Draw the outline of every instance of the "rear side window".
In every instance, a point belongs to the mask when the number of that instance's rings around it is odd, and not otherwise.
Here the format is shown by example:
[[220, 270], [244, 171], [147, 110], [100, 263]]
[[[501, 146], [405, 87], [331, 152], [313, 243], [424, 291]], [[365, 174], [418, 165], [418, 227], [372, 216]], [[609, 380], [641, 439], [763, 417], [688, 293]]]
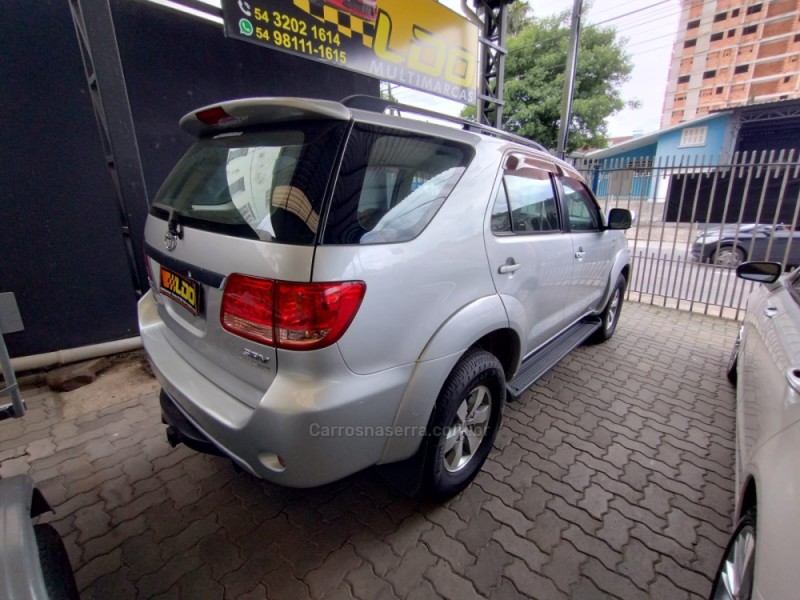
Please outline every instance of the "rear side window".
[[426, 227], [459, 180], [473, 154], [471, 147], [442, 139], [379, 127], [358, 124], [353, 128], [345, 153], [325, 228], [323, 244], [367, 244], [401, 242], [413, 239]]
[[153, 202], [154, 213], [174, 219], [186, 226], [209, 230], [235, 236], [284, 243], [310, 245], [315, 244], [326, 190], [347, 127], [347, 123], [319, 121], [277, 129], [231, 134], [200, 140], [191, 148], [166, 180]]

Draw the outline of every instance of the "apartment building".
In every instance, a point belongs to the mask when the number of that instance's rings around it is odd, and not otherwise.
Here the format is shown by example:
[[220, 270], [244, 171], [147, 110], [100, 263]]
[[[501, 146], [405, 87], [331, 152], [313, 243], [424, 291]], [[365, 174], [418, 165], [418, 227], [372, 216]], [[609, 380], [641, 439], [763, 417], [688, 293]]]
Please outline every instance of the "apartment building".
[[681, 0], [682, 12], [671, 65], [661, 125], [666, 127], [703, 116], [712, 111], [757, 102], [769, 102], [800, 97], [800, 0]]

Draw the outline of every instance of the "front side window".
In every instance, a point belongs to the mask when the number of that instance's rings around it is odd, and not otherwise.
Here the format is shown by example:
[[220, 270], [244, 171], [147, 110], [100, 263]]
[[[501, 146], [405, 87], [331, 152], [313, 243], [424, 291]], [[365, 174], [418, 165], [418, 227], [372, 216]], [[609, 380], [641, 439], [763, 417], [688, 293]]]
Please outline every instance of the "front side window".
[[600, 229], [601, 223], [599, 212], [596, 204], [593, 199], [584, 187], [579, 181], [568, 178], [562, 178], [562, 183], [567, 209], [568, 218], [572, 231], [596, 231]]
[[289, 127], [273, 128], [255, 132], [240, 132], [199, 140], [187, 153], [174, 169], [154, 199], [151, 211], [157, 216], [173, 219], [184, 225], [240, 237], [285, 243], [310, 245], [315, 242], [326, 191], [332, 169], [346, 130], [346, 124], [338, 122], [318, 122]]
[[429, 223], [457, 183], [474, 153], [469, 146], [438, 138], [359, 123], [353, 128], [341, 166], [323, 237], [324, 244], [369, 244], [407, 241], [417, 236]]

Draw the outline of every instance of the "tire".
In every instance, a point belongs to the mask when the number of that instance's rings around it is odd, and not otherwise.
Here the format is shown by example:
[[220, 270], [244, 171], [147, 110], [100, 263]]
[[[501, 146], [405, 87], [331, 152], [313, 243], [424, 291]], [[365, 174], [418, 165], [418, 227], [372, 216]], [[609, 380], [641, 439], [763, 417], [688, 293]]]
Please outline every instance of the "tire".
[[737, 266], [746, 260], [746, 255], [743, 249], [739, 246], [727, 245], [722, 245], [716, 252], [711, 255], [711, 262], [716, 265], [720, 266], [735, 267]]
[[[710, 600], [749, 600], [752, 596], [753, 581], [756, 546], [756, 514], [755, 509], [750, 509], [742, 517], [738, 523], [723, 554], [722, 559], [716, 573], [711, 593]], [[731, 583], [735, 583], [740, 591], [738, 595], [731, 594]], [[729, 580], [732, 574], [735, 581]]]
[[726, 370], [726, 375], [730, 383], [735, 386], [737, 385], [737, 369], [739, 352], [741, 343], [738, 337], [731, 352], [731, 353]]
[[612, 337], [616, 329], [622, 309], [623, 301], [627, 283], [624, 275], [620, 274], [617, 281], [613, 292], [606, 306], [601, 314], [602, 324], [600, 328], [588, 338], [587, 343], [592, 344], [596, 344], [604, 342]]
[[37, 544], [39, 558], [43, 574], [45, 586], [50, 600], [79, 600], [80, 598], [70, 561], [61, 537], [55, 528], [48, 524], [39, 524], [34, 526], [34, 532]]
[[439, 395], [429, 425], [421, 492], [424, 499], [440, 502], [454, 496], [464, 489], [478, 473], [492, 447], [501, 423], [506, 393], [503, 367], [497, 358], [490, 353], [479, 349], [468, 350], [450, 374]]

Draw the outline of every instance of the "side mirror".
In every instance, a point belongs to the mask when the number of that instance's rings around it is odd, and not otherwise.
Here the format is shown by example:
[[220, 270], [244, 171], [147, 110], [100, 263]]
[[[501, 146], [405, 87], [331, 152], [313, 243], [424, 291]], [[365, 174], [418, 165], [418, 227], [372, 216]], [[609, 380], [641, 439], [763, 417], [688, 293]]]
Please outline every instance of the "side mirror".
[[739, 278], [760, 283], [771, 284], [776, 282], [782, 273], [782, 267], [780, 263], [766, 262], [746, 262], [740, 264], [736, 269], [736, 273]]
[[633, 216], [630, 210], [618, 208], [612, 208], [608, 215], [608, 220], [607, 229], [616, 230], [626, 230], [630, 228], [633, 222]]

